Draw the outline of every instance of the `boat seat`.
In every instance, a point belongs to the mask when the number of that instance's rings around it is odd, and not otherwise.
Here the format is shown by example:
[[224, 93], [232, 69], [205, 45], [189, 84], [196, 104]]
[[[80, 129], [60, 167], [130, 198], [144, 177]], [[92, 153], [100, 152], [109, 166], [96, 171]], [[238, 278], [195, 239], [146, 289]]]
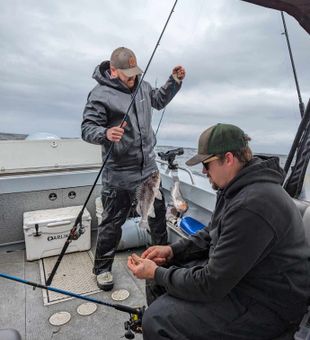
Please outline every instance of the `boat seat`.
[[285, 332], [276, 338], [272, 339], [273, 340], [294, 340], [294, 335], [298, 328], [298, 327], [295, 326], [289, 329]]
[[307, 241], [310, 246], [310, 203], [303, 201], [295, 199], [293, 199], [293, 200], [300, 212], [303, 220], [303, 224]]
[[14, 329], [0, 329], [0, 340], [22, 340], [22, 339], [18, 331]]

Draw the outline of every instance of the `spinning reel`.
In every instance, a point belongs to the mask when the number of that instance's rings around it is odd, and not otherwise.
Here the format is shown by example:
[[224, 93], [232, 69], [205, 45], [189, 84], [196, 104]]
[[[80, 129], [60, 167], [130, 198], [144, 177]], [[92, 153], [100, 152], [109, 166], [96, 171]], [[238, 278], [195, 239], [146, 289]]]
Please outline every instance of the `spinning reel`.
[[125, 331], [125, 338], [128, 339], [133, 339], [135, 338], [135, 334], [133, 333], [142, 333], [142, 318], [145, 311], [145, 306], [136, 309], [136, 313], [131, 313], [130, 315], [130, 319], [124, 323]]

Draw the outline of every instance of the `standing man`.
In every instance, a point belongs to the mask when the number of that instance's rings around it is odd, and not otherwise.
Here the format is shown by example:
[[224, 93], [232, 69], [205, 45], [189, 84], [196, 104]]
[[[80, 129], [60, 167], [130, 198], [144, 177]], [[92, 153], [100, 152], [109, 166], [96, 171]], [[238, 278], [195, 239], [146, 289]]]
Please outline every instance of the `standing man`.
[[[102, 145], [102, 156], [104, 160], [111, 143], [115, 143], [112, 152], [103, 170], [102, 177], [102, 193], [103, 215], [102, 223], [98, 227], [98, 231], [95, 258], [93, 271], [97, 278], [98, 287], [104, 290], [112, 290], [114, 283], [111, 271], [115, 253], [120, 240], [122, 232], [121, 227], [126, 220], [135, 197], [136, 188], [157, 170], [154, 149], [156, 138], [151, 125], [152, 109], [163, 109], [172, 99], [179, 90], [186, 73], [182, 66], [176, 66], [165, 85], [158, 89], [152, 88], [150, 84], [144, 81], [142, 82], [126, 120], [122, 126], [120, 125], [128, 109], [138, 85], [140, 76], [143, 72], [137, 64], [136, 55], [129, 49], [122, 46], [113, 51], [109, 61], [105, 61], [96, 67], [92, 76], [98, 83], [88, 96], [87, 103], [84, 110], [82, 126], [82, 139], [90, 143]], [[149, 225], [153, 244], [167, 244], [167, 236], [165, 214], [166, 210], [164, 200], [155, 199], [154, 207], [155, 211], [155, 218], [149, 218]]]
[[143, 335], [145, 340], [177, 339], [214, 340], [253, 340], [272, 339], [278, 336], [291, 326], [298, 324], [306, 311], [310, 290], [310, 248], [306, 241], [301, 216], [292, 199], [281, 186], [284, 179], [284, 174], [276, 157], [252, 157], [252, 152], [248, 145], [249, 137], [238, 127], [228, 124], [217, 124], [204, 131], [200, 136], [197, 154], [186, 163], [191, 166], [202, 162], [203, 173], [207, 175], [213, 187], [218, 193], [216, 205], [209, 226], [187, 239], [183, 239], [171, 245], [150, 247], [140, 257], [134, 254], [128, 258], [128, 266], [137, 278], [150, 280], [147, 290], [147, 298], [149, 306], [143, 317]]

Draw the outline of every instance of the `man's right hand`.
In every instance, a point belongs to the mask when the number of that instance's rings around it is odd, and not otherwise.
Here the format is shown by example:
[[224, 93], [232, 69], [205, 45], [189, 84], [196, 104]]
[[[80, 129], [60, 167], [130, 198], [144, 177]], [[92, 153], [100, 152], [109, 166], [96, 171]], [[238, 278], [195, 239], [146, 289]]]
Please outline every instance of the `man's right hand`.
[[142, 259], [149, 259], [153, 261], [158, 265], [162, 265], [173, 258], [173, 252], [171, 247], [169, 246], [162, 246], [158, 245], [156, 246], [152, 246], [145, 250], [141, 256]]
[[127, 122], [125, 122], [122, 124], [122, 128], [119, 124], [119, 126], [112, 127], [108, 129], [107, 128], [106, 134], [106, 138], [110, 141], [115, 142], [119, 142], [121, 139], [124, 133], [124, 129], [127, 125]]

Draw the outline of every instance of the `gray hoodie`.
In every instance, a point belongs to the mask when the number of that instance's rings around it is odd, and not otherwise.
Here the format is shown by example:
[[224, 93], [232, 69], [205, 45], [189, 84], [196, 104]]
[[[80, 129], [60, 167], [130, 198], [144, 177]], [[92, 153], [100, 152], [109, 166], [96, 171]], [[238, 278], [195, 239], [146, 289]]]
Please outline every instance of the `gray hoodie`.
[[[119, 187], [127, 189], [132, 189], [142, 180], [148, 177], [157, 167], [155, 161], [154, 147], [156, 143], [155, 135], [151, 125], [152, 113], [152, 108], [159, 110], [165, 107], [179, 90], [181, 86], [171, 75], [165, 85], [158, 89], [153, 89], [149, 83], [143, 81], [128, 115], [124, 134], [120, 142], [114, 143], [112, 153], [107, 162], [102, 175], [103, 185], [111, 187]], [[102, 145], [102, 156], [104, 160], [111, 143], [105, 136], [106, 129], [120, 124], [130, 104], [132, 97], [137, 85], [138, 79], [135, 87], [132, 92], [119, 79], [110, 77], [109, 65], [109, 61], [106, 61], [96, 67], [92, 77], [99, 83], [89, 94], [83, 115], [83, 120], [81, 125], [82, 135], [82, 139], [90, 143]]]

